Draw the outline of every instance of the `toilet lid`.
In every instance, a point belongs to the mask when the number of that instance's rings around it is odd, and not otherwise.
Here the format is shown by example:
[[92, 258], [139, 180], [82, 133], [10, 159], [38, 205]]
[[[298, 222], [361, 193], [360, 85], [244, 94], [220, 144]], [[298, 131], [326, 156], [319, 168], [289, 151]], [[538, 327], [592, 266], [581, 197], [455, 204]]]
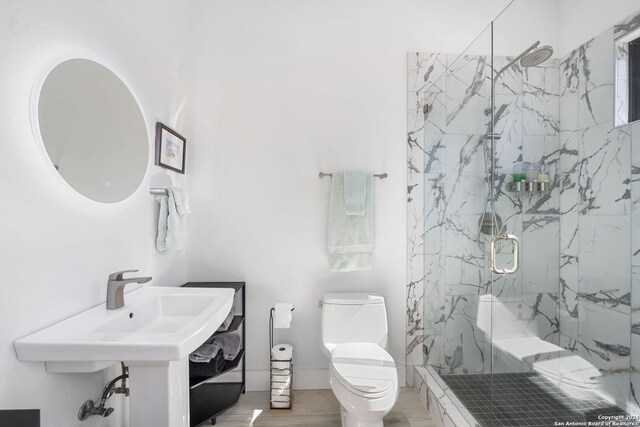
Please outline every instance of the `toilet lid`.
[[337, 345], [332, 353], [331, 358], [332, 371], [337, 379], [346, 387], [359, 394], [369, 395], [374, 394], [382, 394], [389, 391], [397, 386], [397, 373], [394, 360], [383, 348], [376, 344], [370, 343], [349, 343]]

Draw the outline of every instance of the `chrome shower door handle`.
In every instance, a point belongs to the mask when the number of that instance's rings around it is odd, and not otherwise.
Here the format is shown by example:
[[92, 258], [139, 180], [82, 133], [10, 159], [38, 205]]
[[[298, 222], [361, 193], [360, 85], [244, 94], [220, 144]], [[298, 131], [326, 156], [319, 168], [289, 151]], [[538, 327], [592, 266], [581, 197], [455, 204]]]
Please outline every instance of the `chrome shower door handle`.
[[[503, 235], [498, 235], [492, 238], [490, 245], [490, 267], [493, 272], [498, 274], [505, 275], [512, 274], [516, 272], [519, 268], [519, 242], [518, 238], [514, 235], [506, 234], [501, 234]], [[511, 241], [513, 245], [513, 268], [498, 268], [496, 264], [496, 245], [499, 240]]]

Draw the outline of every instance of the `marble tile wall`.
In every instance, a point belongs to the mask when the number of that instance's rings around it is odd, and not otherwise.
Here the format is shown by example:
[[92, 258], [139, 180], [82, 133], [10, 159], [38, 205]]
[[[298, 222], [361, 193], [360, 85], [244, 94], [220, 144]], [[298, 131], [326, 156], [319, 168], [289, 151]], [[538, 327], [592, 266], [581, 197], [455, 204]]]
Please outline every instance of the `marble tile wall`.
[[[481, 325], [477, 322], [480, 295], [491, 293], [519, 309], [523, 323], [536, 325], [539, 334], [551, 341], [559, 342], [558, 302], [560, 259], [560, 180], [555, 171], [559, 166], [560, 151], [559, 116], [559, 61], [549, 61], [541, 66], [524, 69], [516, 65], [507, 69], [496, 84], [496, 108], [504, 107], [494, 129], [502, 137], [495, 143], [496, 177], [494, 184], [494, 203], [503, 223], [502, 231], [520, 235], [524, 246], [522, 269], [517, 274], [504, 277], [492, 275], [488, 267], [488, 241], [485, 235], [478, 236], [478, 221], [487, 208], [490, 149], [486, 139], [490, 117], [484, 111], [490, 107], [491, 75], [491, 58], [475, 55], [457, 56], [440, 54], [410, 53], [408, 81], [408, 236], [407, 363], [413, 365], [428, 364], [438, 368], [441, 373], [488, 373], [496, 356], [490, 345], [491, 326]], [[548, 163], [554, 170], [553, 189], [548, 195], [527, 197], [507, 192], [505, 176], [510, 176], [513, 163], [524, 160]], [[511, 261], [510, 249], [505, 246], [497, 261], [505, 264]], [[499, 69], [508, 64], [512, 58], [496, 58], [494, 66]]]
[[640, 250], [638, 235], [632, 231], [638, 227], [634, 207], [639, 196], [634, 188], [634, 155], [639, 156], [640, 127], [626, 125], [615, 127], [616, 115], [622, 112], [615, 108], [614, 62], [619, 56], [613, 40], [636, 28], [622, 25], [610, 28], [577, 48], [560, 60], [560, 129], [561, 141], [560, 160], [562, 187], [560, 201], [561, 218], [560, 273], [560, 324], [562, 345], [592, 363], [601, 371], [600, 392], [621, 407], [640, 414], [635, 387], [640, 386], [635, 365], [640, 366], [640, 350], [633, 352], [635, 311], [639, 308], [633, 299], [635, 252]]

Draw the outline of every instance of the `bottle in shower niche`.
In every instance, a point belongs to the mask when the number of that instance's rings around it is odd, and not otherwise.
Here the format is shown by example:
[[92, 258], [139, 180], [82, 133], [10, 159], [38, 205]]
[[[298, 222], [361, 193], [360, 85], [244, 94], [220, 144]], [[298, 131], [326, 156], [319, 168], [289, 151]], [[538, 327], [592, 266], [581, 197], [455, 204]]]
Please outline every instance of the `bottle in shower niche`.
[[542, 182], [545, 183], [550, 181], [550, 177], [549, 166], [544, 164], [540, 164], [540, 169], [538, 173], [538, 177], [537, 178], [538, 182]]
[[513, 168], [512, 179], [513, 177], [513, 182], [520, 182], [526, 180], [526, 171], [528, 166], [528, 162], [519, 162], [514, 164]]
[[526, 180], [529, 182], [533, 182], [538, 181], [538, 179], [540, 171], [540, 164], [536, 163], [530, 163], [527, 168], [526, 175]]

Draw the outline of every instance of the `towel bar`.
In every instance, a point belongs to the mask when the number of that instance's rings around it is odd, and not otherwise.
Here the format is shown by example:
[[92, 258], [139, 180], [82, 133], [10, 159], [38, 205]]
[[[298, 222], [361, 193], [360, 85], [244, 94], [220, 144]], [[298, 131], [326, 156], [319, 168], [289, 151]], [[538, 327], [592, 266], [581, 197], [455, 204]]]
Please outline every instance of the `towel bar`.
[[[379, 174], [373, 174], [373, 176], [382, 179], [384, 179], [388, 177], [388, 174], [386, 173], [383, 173]], [[319, 172], [319, 177], [322, 178], [326, 176], [332, 176], [333, 174], [331, 173]]]
[[167, 195], [168, 193], [167, 189], [165, 188], [150, 188], [149, 193], [152, 195]]

